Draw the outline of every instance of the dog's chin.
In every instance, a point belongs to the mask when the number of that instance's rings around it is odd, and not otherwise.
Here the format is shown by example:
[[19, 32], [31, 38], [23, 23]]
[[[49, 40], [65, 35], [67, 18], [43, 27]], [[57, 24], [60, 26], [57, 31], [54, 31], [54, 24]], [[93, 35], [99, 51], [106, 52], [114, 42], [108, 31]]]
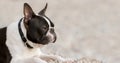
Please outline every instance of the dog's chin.
[[41, 42], [38, 44], [45, 45], [49, 44], [49, 42], [42, 42], [41, 44]]
[[42, 41], [38, 41], [37, 43], [42, 45], [46, 45], [50, 43], [50, 41], [48, 40], [44, 40]]
[[51, 43], [55, 43], [53, 41], [49, 41], [45, 42], [47, 41], [41, 41], [43, 42], [39, 42], [39, 44], [46, 45], [50, 44]]
[[38, 41], [37, 43], [44, 45], [46, 45], [50, 43], [54, 43], [54, 40], [47, 37], [43, 38], [43, 39]]

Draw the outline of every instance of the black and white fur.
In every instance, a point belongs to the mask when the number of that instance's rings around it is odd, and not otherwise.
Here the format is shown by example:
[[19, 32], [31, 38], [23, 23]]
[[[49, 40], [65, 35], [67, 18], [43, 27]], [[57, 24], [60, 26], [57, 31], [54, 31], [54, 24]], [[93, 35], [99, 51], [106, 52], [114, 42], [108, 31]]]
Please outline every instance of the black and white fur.
[[[40, 58], [45, 56], [45, 57], [48, 55], [43, 54], [40, 50], [41, 47], [49, 43], [54, 43], [56, 40], [56, 35], [54, 31], [54, 25], [49, 18], [45, 16], [45, 12], [47, 7], [47, 3], [45, 7], [45, 8], [41, 10], [38, 14], [38, 15], [35, 14], [30, 6], [26, 3], [24, 5], [24, 16], [22, 20], [20, 26], [21, 24], [21, 29], [27, 41], [25, 42], [23, 42], [22, 37], [21, 39], [20, 33], [18, 29], [18, 23], [19, 25], [20, 21], [13, 22], [13, 23], [6, 27], [0, 29], [0, 63], [45, 63], [47, 62], [40, 59]], [[30, 45], [32, 48], [27, 47], [26, 43]]]

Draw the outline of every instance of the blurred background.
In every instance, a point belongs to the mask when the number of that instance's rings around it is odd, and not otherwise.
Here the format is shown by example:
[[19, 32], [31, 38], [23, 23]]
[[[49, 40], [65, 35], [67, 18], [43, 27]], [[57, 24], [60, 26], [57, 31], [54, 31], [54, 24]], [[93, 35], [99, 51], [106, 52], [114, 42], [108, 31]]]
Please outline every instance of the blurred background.
[[42, 48], [43, 53], [60, 55], [67, 58], [79, 58], [86, 57], [95, 58], [104, 62], [105, 63], [120, 63], [120, 0], [0, 0], [0, 27], [2, 27], [6, 26], [15, 21], [20, 20], [21, 17], [23, 17], [23, 6], [24, 2], [25, 2], [29, 3], [35, 12], [37, 13], [42, 9], [43, 9], [47, 1], [48, 5], [48, 8], [46, 12], [46, 15], [54, 22], [55, 26], [55, 30], [57, 34], [58, 38], [55, 44], [50, 44]]

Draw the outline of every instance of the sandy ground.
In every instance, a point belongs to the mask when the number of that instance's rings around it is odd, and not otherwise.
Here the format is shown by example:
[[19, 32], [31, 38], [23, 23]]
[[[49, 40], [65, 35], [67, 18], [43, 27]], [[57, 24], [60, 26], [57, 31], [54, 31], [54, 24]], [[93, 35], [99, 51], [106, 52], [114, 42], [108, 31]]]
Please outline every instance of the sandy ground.
[[55, 54], [60, 55], [64, 57], [69, 57], [74, 58], [81, 57], [79, 58], [86, 57], [95, 58], [101, 60], [105, 63], [120, 63], [120, 27], [120, 0], [0, 0], [0, 27], [1, 27], [5, 26], [13, 22], [19, 20], [22, 16], [23, 18], [23, 4], [24, 2], [28, 2], [33, 8], [36, 13], [40, 11], [45, 5], [46, 2], [48, 2], [48, 9], [46, 13], [46, 14], [55, 24], [56, 31], [58, 38], [58, 39], [55, 44], [49, 44], [49, 45], [44, 47], [43, 50], [43, 52], [50, 54]]

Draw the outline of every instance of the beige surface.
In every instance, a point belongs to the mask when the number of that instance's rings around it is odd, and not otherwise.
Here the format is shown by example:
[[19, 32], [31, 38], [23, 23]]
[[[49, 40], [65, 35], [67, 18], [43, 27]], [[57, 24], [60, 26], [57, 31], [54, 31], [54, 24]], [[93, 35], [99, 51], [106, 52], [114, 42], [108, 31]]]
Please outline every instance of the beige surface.
[[56, 30], [58, 37], [57, 43], [46, 46], [48, 48], [43, 48], [44, 53], [46, 50], [47, 52], [53, 54], [57, 54], [66, 57], [70, 57], [75, 58], [80, 57], [80, 58], [84, 57], [88, 57], [95, 58], [101, 60], [105, 63], [120, 63], [120, 0], [45, 0], [47, 1], [43, 0], [0, 0], [0, 27], [5, 26], [11, 23], [11, 22], [19, 20], [23, 15], [22, 13], [23, 7], [22, 9], [24, 1], [25, 2], [29, 2], [32, 6], [34, 10], [34, 11], [39, 12], [39, 10], [43, 8], [45, 4], [45, 2], [48, 2], [49, 5], [46, 13], [56, 25]]

